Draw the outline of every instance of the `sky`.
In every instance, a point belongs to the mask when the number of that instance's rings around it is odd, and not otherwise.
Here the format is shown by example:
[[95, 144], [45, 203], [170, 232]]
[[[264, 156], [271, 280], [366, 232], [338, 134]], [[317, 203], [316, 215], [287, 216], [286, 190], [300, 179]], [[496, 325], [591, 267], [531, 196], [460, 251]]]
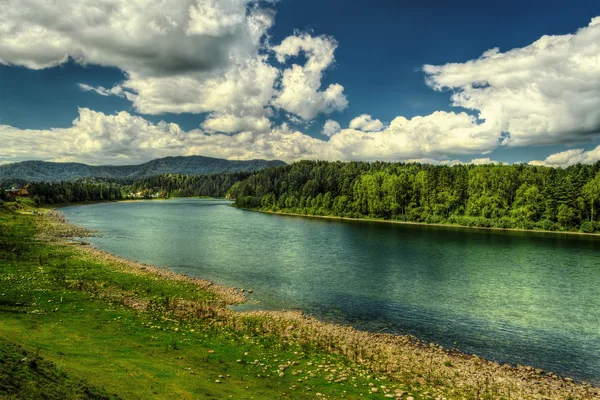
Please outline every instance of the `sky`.
[[164, 156], [199, 155], [231, 159], [279, 159], [290, 162], [302, 159], [416, 161], [436, 164], [518, 162], [564, 167], [576, 163], [593, 163], [600, 160], [600, 4], [597, 0], [484, 2], [480, 1], [304, 0], [80, 0], [0, 0], [0, 164], [25, 160], [72, 161], [93, 164], [136, 164]]

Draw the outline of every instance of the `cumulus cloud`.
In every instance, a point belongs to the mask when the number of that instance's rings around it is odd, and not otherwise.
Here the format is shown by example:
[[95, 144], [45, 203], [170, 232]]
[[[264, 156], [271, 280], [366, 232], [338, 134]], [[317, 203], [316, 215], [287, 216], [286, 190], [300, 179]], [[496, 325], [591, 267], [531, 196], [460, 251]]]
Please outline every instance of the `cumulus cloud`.
[[70, 128], [57, 128], [46, 130], [25, 130], [6, 125], [0, 125], [0, 136], [3, 144], [0, 153], [0, 162], [33, 159], [88, 162], [94, 164], [127, 164], [147, 161], [154, 158], [179, 155], [201, 155], [232, 159], [282, 159], [290, 161], [307, 158], [337, 159], [340, 155], [327, 153], [332, 150], [322, 146], [323, 142], [283, 126], [263, 133], [246, 131], [233, 135], [203, 131], [199, 129], [184, 131], [176, 124], [162, 121], [154, 124], [142, 118], [123, 111], [113, 115], [108, 115], [81, 107], [78, 117]]
[[470, 164], [478, 165], [497, 164], [498, 162], [491, 159], [492, 158], [486, 157], [488, 158], [480, 158], [472, 159], [470, 162]]
[[[464, 113], [438, 113], [425, 117], [416, 117], [409, 120], [401, 117], [394, 120], [390, 127], [380, 132], [366, 132], [349, 129], [341, 130], [326, 141], [314, 138], [291, 128], [286, 124], [272, 129], [245, 131], [235, 134], [216, 133], [240, 129], [245, 121], [228, 120], [227, 116], [214, 115], [208, 119], [211, 123], [203, 129], [184, 131], [177, 124], [162, 122], [154, 124], [141, 117], [122, 112], [112, 115], [81, 108], [71, 127], [45, 130], [24, 130], [6, 125], [0, 125], [0, 133], [3, 143], [0, 161], [18, 161], [26, 159], [35, 159], [90, 162], [96, 164], [121, 164], [146, 161], [153, 158], [177, 155], [201, 155], [233, 159], [249, 159], [262, 158], [294, 161], [302, 159], [349, 160], [373, 160], [377, 159], [404, 160], [425, 157], [439, 159], [449, 153], [470, 153], [489, 146], [487, 133], [476, 122], [474, 118]], [[249, 121], [250, 126], [257, 122]]]
[[165, 0], [161, 1], [89, 0], [76, 1], [58, 0], [51, 2], [44, 0], [7, 0], [0, 3], [0, 63], [36, 69], [48, 68], [62, 64], [71, 59], [80, 64], [92, 64], [119, 68], [126, 73], [126, 79], [109, 89], [80, 83], [81, 90], [96, 92], [102, 96], [114, 95], [128, 97], [138, 112], [146, 114], [215, 112], [232, 114], [238, 117], [250, 115], [257, 119], [269, 114], [268, 105], [274, 94], [274, 86], [280, 71], [266, 63], [266, 56], [260, 53], [267, 38], [267, 31], [274, 23], [274, 13], [258, 0]]
[[[312, 37], [307, 34], [291, 36], [271, 49], [268, 32], [273, 25], [275, 13], [267, 6], [277, 0], [139, 0], [135, 1], [117, 0], [48, 1], [44, 0], [6, 0], [0, 3], [0, 63], [38, 69], [53, 67], [71, 60], [83, 65], [88, 64], [115, 67], [125, 72], [126, 78], [111, 88], [94, 87], [82, 82], [79, 88], [105, 96], [113, 95], [125, 97], [132, 102], [135, 110], [143, 114], [184, 113], [219, 113], [245, 121], [252, 117], [264, 131], [263, 119], [271, 114], [271, 106], [280, 107], [309, 121], [319, 113], [345, 109], [348, 103], [341, 85], [334, 84], [320, 91], [322, 73], [333, 61], [336, 42], [328, 37]], [[267, 62], [270, 55], [275, 54], [280, 63], [301, 52], [309, 59], [304, 66], [294, 65], [282, 72]]]
[[[349, 105], [342, 85], [334, 83], [322, 88], [324, 73], [334, 64], [337, 42], [331, 37], [296, 33], [272, 47], [268, 33], [274, 22], [274, 12], [267, 7], [269, 1], [251, 0], [79, 0], [0, 0], [0, 63], [36, 69], [54, 67], [71, 59], [78, 63], [115, 67], [125, 72], [125, 79], [111, 88], [94, 87], [82, 82], [79, 88], [105, 96], [122, 96], [131, 101], [135, 110], [143, 114], [192, 113], [209, 115], [198, 130], [184, 131], [177, 125], [164, 122], [156, 124], [125, 112], [107, 115], [83, 108], [71, 127], [62, 129], [24, 130], [0, 124], [3, 147], [0, 162], [30, 158], [49, 158], [107, 163], [122, 163], [169, 155], [201, 154], [227, 158], [277, 158], [289, 161], [306, 158], [361, 160], [448, 160], [455, 156], [484, 154], [500, 146], [567, 143], [586, 141], [600, 134], [600, 16], [572, 35], [544, 36], [529, 46], [502, 52], [498, 49], [487, 50], [480, 58], [462, 63], [423, 66], [432, 89], [452, 91], [452, 104], [470, 112], [439, 112], [407, 119], [399, 115], [387, 126], [366, 113], [354, 119], [347, 130], [329, 119], [321, 131], [329, 140], [315, 139], [285, 124], [272, 128], [271, 115], [287, 115], [293, 126], [306, 126], [319, 114], [344, 110]], [[594, 160], [599, 151], [575, 149], [553, 155], [538, 163], [561, 165]], [[492, 162], [489, 158], [475, 158], [471, 163]], [[297, 57], [305, 57], [305, 64], [295, 63]]]
[[327, 120], [325, 123], [321, 132], [323, 135], [331, 137], [337, 133], [341, 130], [341, 127], [339, 123], [333, 120]]
[[378, 119], [373, 119], [369, 114], [364, 114], [355, 118], [350, 122], [349, 126], [351, 129], [355, 129], [369, 132], [376, 131], [381, 131], [384, 127], [383, 123]]
[[600, 52], [600, 17], [596, 17], [588, 26], [571, 35], [544, 36], [531, 45], [502, 53], [497, 49], [488, 50], [480, 58], [463, 63], [455, 63], [438, 66], [424, 65], [428, 84], [436, 90], [450, 89], [454, 91], [452, 98], [454, 106], [475, 110], [481, 119], [492, 125], [498, 133], [503, 133], [503, 144], [514, 146], [566, 143], [598, 136], [600, 132], [600, 62], [598, 56]]
[[583, 148], [581, 148], [568, 150], [550, 155], [544, 160], [535, 160], [530, 162], [529, 164], [556, 167], [567, 167], [578, 163], [585, 164], [592, 164], [600, 161], [600, 145], [595, 148], [586, 152]]
[[240, 117], [224, 114], [212, 114], [202, 123], [202, 128], [209, 131], [231, 133], [244, 131], [265, 132], [269, 131], [271, 128], [271, 122], [266, 116], [258, 117], [248, 116]]
[[328, 143], [348, 159], [373, 160], [401, 160], [421, 158], [441, 158], [450, 154], [454, 155], [479, 153], [494, 147], [498, 140], [495, 132], [489, 128], [488, 123], [479, 123], [476, 118], [465, 113], [443, 112], [439, 111], [426, 116], [419, 116], [409, 119], [402, 117], [395, 118], [387, 128], [379, 132], [367, 132], [351, 129], [343, 130], [331, 138]]
[[13, 65], [21, 65], [33, 69], [52, 67], [63, 63], [70, 57], [83, 64], [92, 64], [115, 67], [144, 76], [168, 75], [193, 71], [207, 71], [228, 65], [230, 54], [251, 54], [258, 44], [249, 33], [257, 28], [256, 16], [246, 14], [251, 0], [187, 0], [141, 1], [84, 0], [80, 1], [57, 0], [51, 2], [44, 0], [4, 0], [0, 6], [0, 51], [2, 63]]
[[[302, 159], [347, 160], [392, 160], [449, 165], [465, 164], [457, 159], [449, 159], [448, 155], [466, 155], [480, 153], [491, 146], [496, 139], [473, 117], [465, 113], [437, 113], [427, 116], [408, 119], [399, 116], [385, 129], [379, 132], [367, 132], [351, 129], [342, 129], [326, 140], [316, 139], [292, 128], [285, 123], [278, 127], [248, 130], [235, 134], [221, 133], [243, 129], [243, 124], [253, 125], [261, 122], [228, 120], [227, 116], [211, 116], [213, 126], [184, 131], [176, 124], [162, 121], [156, 124], [126, 112], [109, 115], [82, 107], [71, 127], [45, 130], [26, 130], [0, 124], [0, 135], [3, 144], [0, 154], [0, 163], [33, 159], [88, 162], [94, 164], [126, 164], [147, 161], [154, 158], [181, 155], [201, 155], [231, 159], [279, 159], [290, 162]], [[531, 161], [535, 165], [566, 166], [577, 163], [593, 163], [600, 160], [600, 146], [592, 150], [574, 149], [552, 155], [543, 161]], [[499, 162], [488, 158], [472, 158], [471, 164], [490, 164]]]
[[194, 73], [175, 76], [161, 76], [143, 77], [135, 75], [122, 84], [128, 99], [132, 101], [136, 110], [144, 114], [160, 114], [165, 112], [176, 113], [193, 113], [216, 112], [233, 114], [238, 116], [245, 115], [251, 115], [258, 117], [269, 113], [265, 108], [274, 93], [274, 83], [278, 76], [278, 70], [264, 62], [261, 56], [254, 59], [244, 59], [237, 61], [224, 71], [219, 71]]
[[273, 47], [278, 61], [283, 64], [290, 57], [294, 57], [304, 53], [307, 59], [305, 65], [293, 64], [291, 68], [287, 68], [283, 73], [280, 92], [273, 101], [272, 104], [289, 112], [297, 115], [306, 120], [310, 120], [320, 113], [329, 113], [345, 109], [348, 105], [348, 101], [343, 92], [344, 88], [339, 84], [331, 84], [324, 91], [320, 91], [323, 72], [334, 62], [334, 52], [338, 43], [332, 38], [324, 36], [314, 37], [305, 33], [288, 37], [280, 45]]

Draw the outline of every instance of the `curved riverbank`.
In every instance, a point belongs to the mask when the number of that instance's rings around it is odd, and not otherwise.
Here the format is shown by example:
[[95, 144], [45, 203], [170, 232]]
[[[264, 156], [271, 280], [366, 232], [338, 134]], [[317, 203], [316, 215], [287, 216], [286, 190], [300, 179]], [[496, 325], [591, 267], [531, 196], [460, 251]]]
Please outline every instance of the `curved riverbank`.
[[[596, 398], [599, 394], [598, 389], [587, 385], [580, 385], [570, 380], [529, 367], [514, 367], [503, 365], [420, 342], [412, 337], [361, 332], [348, 327], [320, 322], [296, 312], [269, 312], [235, 313], [222, 306], [213, 310], [226, 325], [234, 329], [247, 329], [249, 319], [257, 318], [260, 326], [253, 326], [253, 332], [263, 335], [269, 335], [287, 343], [294, 343], [309, 347], [320, 348], [343, 356], [364, 367], [395, 381], [429, 387], [440, 396], [474, 398], [488, 392], [494, 398], [539, 398], [540, 394], [548, 398]], [[155, 274], [162, 279], [195, 279], [168, 272], [162, 269], [125, 260], [85, 245], [78, 249], [91, 256], [119, 264], [133, 273]], [[222, 304], [231, 302], [224, 297]]]
[[281, 211], [270, 211], [257, 209], [239, 208], [247, 211], [258, 212], [268, 214], [288, 216], [325, 219], [332, 220], [363, 222], [369, 222], [389, 224], [414, 225], [421, 226], [443, 227], [448, 228], [459, 228], [479, 230], [486, 230], [512, 232], [537, 233], [561, 235], [576, 235], [583, 236], [600, 237], [600, 233], [588, 233], [576, 231], [555, 231], [534, 229], [530, 230], [526, 229], [510, 228], [485, 227], [477, 226], [470, 226], [451, 224], [413, 222], [407, 221], [389, 220], [369, 218], [354, 218], [334, 216], [325, 216], [304, 214], [283, 212]]

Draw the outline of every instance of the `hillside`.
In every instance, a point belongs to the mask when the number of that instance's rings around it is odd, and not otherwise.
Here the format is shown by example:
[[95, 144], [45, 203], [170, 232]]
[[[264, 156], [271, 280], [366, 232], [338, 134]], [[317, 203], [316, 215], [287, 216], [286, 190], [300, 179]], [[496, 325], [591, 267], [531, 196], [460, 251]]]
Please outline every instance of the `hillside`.
[[249, 172], [286, 164], [277, 160], [251, 160], [247, 161], [229, 160], [199, 156], [188, 156], [186, 157], [169, 157], [158, 159], [139, 165], [109, 166], [95, 166], [79, 163], [64, 163], [37, 161], [27, 161], [3, 165], [0, 166], [0, 182], [22, 181], [35, 182], [51, 182], [93, 177], [97, 178], [118, 179], [133, 179], [146, 178], [162, 174], [209, 174], [225, 172]]

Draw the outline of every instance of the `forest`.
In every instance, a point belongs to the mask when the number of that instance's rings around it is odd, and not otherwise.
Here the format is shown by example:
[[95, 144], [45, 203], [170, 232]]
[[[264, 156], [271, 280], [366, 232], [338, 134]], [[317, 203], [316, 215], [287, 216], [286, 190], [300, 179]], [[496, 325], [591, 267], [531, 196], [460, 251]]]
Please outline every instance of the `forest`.
[[108, 201], [121, 200], [125, 198], [123, 182], [91, 178], [55, 183], [39, 182], [30, 184], [27, 191], [37, 204], [59, 204], [83, 202], [96, 201]]
[[[163, 198], [176, 197], [188, 197], [199, 196], [219, 198], [225, 196], [234, 183], [241, 181], [250, 177], [252, 172], [227, 172], [218, 174], [194, 175], [166, 174], [135, 180], [87, 178], [53, 183], [47, 182], [38, 182], [30, 183], [28, 190], [35, 202], [39, 204], [61, 204], [96, 201], [108, 201], [123, 200], [133, 198], [140, 198], [149, 199], [154, 196]], [[6, 194], [0, 188], [0, 200], [7, 200]]]
[[308, 215], [365, 218], [468, 226], [594, 232], [600, 231], [598, 208], [600, 197], [600, 162], [592, 165], [574, 165], [564, 169], [521, 164], [513, 165], [462, 165], [446, 166], [412, 163], [302, 161], [290, 165], [258, 171], [243, 181], [233, 184], [228, 196], [236, 199], [235, 205], [241, 208]]
[[233, 185], [235, 183], [249, 178], [252, 174], [251, 172], [228, 172], [222, 173], [203, 175], [190, 175], [166, 174], [135, 181], [127, 187], [133, 193], [153, 191], [158, 192], [164, 192], [167, 197], [186, 197], [203, 196], [219, 198], [224, 197]]
[[[255, 172], [230, 172], [201, 175], [164, 174], [143, 179], [129, 180], [88, 178], [56, 183], [31, 183], [28, 192], [38, 204], [60, 204], [93, 201], [107, 201], [134, 198], [204, 196], [233, 198], [237, 207], [258, 210], [309, 215], [375, 219], [485, 227], [594, 232], [600, 232], [599, 212], [600, 200], [600, 162], [592, 165], [574, 165], [564, 169], [521, 164], [513, 165], [461, 165], [447, 166], [413, 163], [300, 161], [294, 164], [265, 169]], [[5, 192], [0, 191], [0, 200], [6, 200]]]

